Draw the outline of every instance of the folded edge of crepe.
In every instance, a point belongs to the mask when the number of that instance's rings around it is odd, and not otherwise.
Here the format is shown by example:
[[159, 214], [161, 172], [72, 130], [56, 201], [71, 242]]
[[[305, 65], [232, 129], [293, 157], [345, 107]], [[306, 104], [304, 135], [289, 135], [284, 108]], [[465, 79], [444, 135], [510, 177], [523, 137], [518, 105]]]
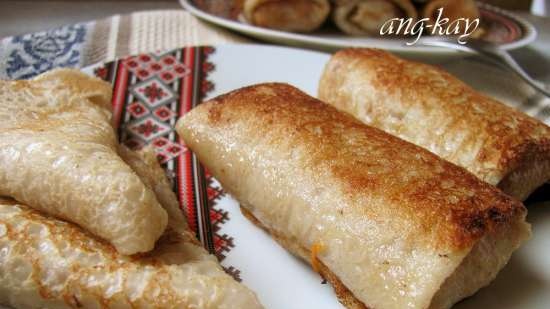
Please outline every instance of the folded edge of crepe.
[[310, 32], [319, 28], [325, 21], [328, 17], [330, 10], [330, 5], [329, 0], [245, 0], [243, 10], [244, 15], [247, 21], [254, 25], [274, 29], [286, 31], [305, 32]]
[[186, 217], [180, 208], [180, 205], [172, 189], [172, 185], [165, 172], [158, 163], [156, 152], [151, 146], [144, 147], [138, 151], [131, 150], [124, 145], [120, 145], [118, 151], [121, 157], [137, 174], [146, 186], [155, 192], [157, 199], [168, 215], [168, 226], [179, 231], [182, 230], [188, 230], [188, 225]]
[[48, 72], [28, 81], [0, 81], [0, 195], [12, 197], [24, 204], [58, 217], [78, 224], [93, 234], [109, 241], [123, 254], [131, 254], [153, 250], [155, 241], [161, 236], [167, 225], [167, 214], [157, 200], [152, 190], [146, 187], [139, 177], [117, 154], [118, 144], [116, 134], [110, 122], [111, 112], [111, 88], [108, 83], [75, 70], [59, 69]]
[[70, 223], [66, 223], [48, 216], [12, 200], [0, 197], [0, 303], [19, 308], [152, 308], [202, 308], [206, 309], [229, 308], [262, 308], [254, 293], [235, 281], [223, 271], [214, 257], [205, 251], [188, 228], [185, 220], [177, 207], [177, 199], [151, 148], [135, 152], [121, 146], [120, 153], [147, 185], [152, 185], [159, 200], [170, 215], [169, 226], [152, 252], [130, 257], [120, 255], [108, 244]]
[[476, 91], [452, 75], [436, 67], [403, 59], [381, 50], [371, 49], [345, 49], [334, 54], [327, 64], [319, 82], [318, 93], [320, 99], [352, 115], [362, 121], [427, 149], [447, 160], [465, 168], [483, 180], [500, 188], [505, 192], [521, 200], [525, 199], [537, 188], [550, 179], [550, 128], [540, 121]]
[[508, 261], [512, 253], [530, 235], [530, 227], [525, 221], [526, 210], [523, 205], [462, 169], [418, 147], [374, 128], [367, 126], [288, 85], [282, 84], [261, 84], [236, 90], [201, 104], [178, 121], [176, 129], [187, 145], [230, 194], [237, 198], [246, 215], [254, 222], [264, 228], [293, 253], [311, 262], [333, 285], [342, 303], [351, 308], [403, 308], [409, 306], [420, 308], [446, 308], [488, 284]]
[[410, 0], [334, 0], [332, 14], [332, 18], [337, 27], [345, 33], [353, 35], [367, 35], [376, 36], [380, 35], [380, 30], [383, 24], [393, 18], [411, 18], [414, 20], [418, 17], [418, 13]]

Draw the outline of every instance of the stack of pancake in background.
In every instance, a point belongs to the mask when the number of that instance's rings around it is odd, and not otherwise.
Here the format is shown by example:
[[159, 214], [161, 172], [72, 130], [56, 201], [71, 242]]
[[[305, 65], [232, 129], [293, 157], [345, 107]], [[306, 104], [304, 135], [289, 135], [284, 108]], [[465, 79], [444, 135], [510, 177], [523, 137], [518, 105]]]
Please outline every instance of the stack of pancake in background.
[[433, 20], [437, 17], [439, 8], [443, 8], [442, 13], [442, 18], [449, 18], [449, 24], [460, 18], [467, 18], [471, 20], [481, 17], [478, 8], [474, 0], [285, 0], [281, 1], [261, 0], [244, 0], [242, 5], [244, 16], [249, 23], [262, 27], [292, 32], [311, 32], [320, 28], [327, 20], [331, 20], [340, 30], [347, 34], [357, 36], [378, 36], [382, 25], [387, 21], [393, 18], [400, 18], [416, 20], [426, 18]]

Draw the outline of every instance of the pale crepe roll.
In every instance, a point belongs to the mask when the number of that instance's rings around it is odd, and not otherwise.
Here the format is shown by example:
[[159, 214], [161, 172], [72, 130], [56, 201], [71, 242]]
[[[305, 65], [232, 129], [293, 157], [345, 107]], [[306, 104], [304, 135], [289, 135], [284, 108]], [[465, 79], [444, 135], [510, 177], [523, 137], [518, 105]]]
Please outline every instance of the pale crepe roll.
[[73, 224], [64, 222], [12, 201], [0, 199], [0, 303], [18, 309], [105, 308], [129, 309], [152, 308], [172, 309], [188, 308], [221, 309], [262, 308], [255, 295], [245, 287], [236, 282], [220, 268], [215, 258], [198, 245], [189, 231], [177, 233], [169, 229], [159, 241], [154, 251], [138, 256], [129, 257], [120, 254], [109, 244], [97, 239]]
[[253, 293], [237, 283], [225, 274], [214, 258], [205, 251], [189, 229], [178, 205], [177, 199], [164, 172], [158, 163], [152, 147], [135, 152], [121, 145], [120, 154], [137, 173], [146, 185], [154, 189], [158, 199], [169, 214], [169, 226], [153, 252], [131, 258], [119, 255], [110, 245], [96, 239], [76, 226], [56, 220], [10, 200], [0, 198], [0, 287], [0, 303], [18, 308], [133, 308], [262, 308]]
[[28, 81], [0, 81], [0, 195], [9, 196], [33, 208], [77, 224], [94, 234], [110, 242], [123, 254], [132, 254], [151, 250], [167, 225], [167, 213], [159, 203], [153, 191], [144, 184], [139, 177], [117, 154], [118, 143], [115, 132], [110, 123], [111, 89], [107, 83], [74, 70], [55, 70]]
[[522, 200], [528, 197], [530, 193], [550, 179], [550, 128], [543, 123], [476, 91], [446, 72], [433, 66], [401, 59], [381, 50], [369, 49], [346, 49], [335, 54], [326, 66], [319, 84], [319, 98], [341, 110], [349, 113], [362, 121], [427, 149], [445, 159], [465, 168], [483, 180]]
[[360, 35], [378, 36], [380, 33], [380, 29], [384, 23], [393, 18], [411, 18], [416, 19], [418, 13], [410, 0], [334, 0], [334, 7], [332, 13], [333, 20], [339, 29], [348, 34], [361, 36]]
[[[474, 0], [430, 0], [425, 3], [421, 10], [422, 18], [429, 18], [429, 23], [433, 23], [437, 18], [439, 14], [438, 9], [442, 8], [441, 18], [448, 18], [449, 22], [444, 26], [446, 27], [461, 18], [468, 19], [472, 21], [480, 17], [480, 12]], [[464, 31], [465, 23], [459, 23], [459, 30]]]
[[324, 23], [328, 16], [330, 11], [330, 4], [328, 0], [245, 0], [243, 10], [244, 16], [249, 23], [257, 26], [279, 30], [294, 32], [310, 32], [316, 30]]
[[179, 134], [226, 190], [238, 199], [245, 214], [294, 254], [309, 262], [333, 285], [340, 300], [349, 308], [446, 308], [488, 284], [507, 262], [511, 254], [531, 233], [525, 219], [526, 211], [523, 205], [472, 175], [465, 170], [443, 160], [423, 149], [379, 130], [366, 125], [286, 84], [262, 84], [240, 89], [200, 105], [179, 120], [176, 127]]

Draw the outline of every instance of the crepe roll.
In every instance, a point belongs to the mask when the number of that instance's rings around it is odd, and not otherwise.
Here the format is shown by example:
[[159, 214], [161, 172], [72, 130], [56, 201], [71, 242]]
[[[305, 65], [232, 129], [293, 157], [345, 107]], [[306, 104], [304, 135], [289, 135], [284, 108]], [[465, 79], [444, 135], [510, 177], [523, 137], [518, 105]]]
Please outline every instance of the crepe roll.
[[118, 141], [110, 120], [111, 88], [107, 83], [74, 70], [53, 70], [28, 81], [0, 81], [0, 195], [9, 196], [28, 206], [65, 220], [75, 223], [94, 234], [112, 243], [119, 252], [127, 254], [150, 251], [167, 226], [168, 215], [159, 203], [152, 189], [147, 187], [136, 173], [118, 154]]
[[250, 23], [257, 26], [273, 29], [292, 32], [310, 32], [316, 30], [324, 23], [328, 16], [330, 11], [330, 5], [329, 0], [245, 0], [243, 8], [244, 17]]
[[443, 158], [465, 168], [481, 179], [500, 188], [505, 192], [521, 200], [525, 199], [538, 187], [550, 179], [550, 128], [543, 123], [476, 91], [455, 77], [441, 69], [425, 64], [404, 60], [384, 51], [372, 49], [347, 49], [333, 55], [323, 72], [319, 85], [319, 98], [324, 101], [368, 124], [423, 147]]
[[185, 143], [231, 195], [239, 201], [244, 214], [274, 237], [285, 248], [308, 263], [332, 284], [341, 302], [349, 308], [446, 308], [488, 284], [508, 261], [512, 252], [530, 235], [530, 227], [525, 221], [526, 210], [522, 204], [462, 169], [423, 149], [361, 122], [312, 97], [289, 85], [273, 83], [246, 87], [215, 98], [195, 108], [178, 121], [176, 128]]
[[183, 308], [220, 309], [262, 308], [255, 295], [224, 272], [215, 259], [196, 243], [191, 233], [176, 233], [169, 229], [161, 238], [155, 250], [146, 254], [131, 257], [120, 254], [109, 244], [96, 238], [75, 225], [58, 220], [12, 200], [0, 199], [0, 303], [18, 309], [33, 309], [46, 308], [50, 309], [75, 308], [133, 309], [148, 308], [178, 309]]
[[433, 23], [441, 13], [441, 18], [449, 18], [448, 25], [455, 24], [458, 26], [460, 31], [465, 31], [465, 23], [456, 23], [457, 20], [462, 19], [468, 19], [470, 22], [476, 19], [480, 18], [480, 12], [474, 0], [429, 0], [423, 6], [421, 10], [422, 18], [427, 18], [429, 23]]
[[362, 35], [375, 36], [379, 36], [382, 25], [389, 20], [395, 18], [411, 18], [415, 19], [417, 16], [417, 12], [410, 0], [334, 0], [334, 6], [332, 14], [333, 21], [339, 29], [348, 34], [360, 36]]

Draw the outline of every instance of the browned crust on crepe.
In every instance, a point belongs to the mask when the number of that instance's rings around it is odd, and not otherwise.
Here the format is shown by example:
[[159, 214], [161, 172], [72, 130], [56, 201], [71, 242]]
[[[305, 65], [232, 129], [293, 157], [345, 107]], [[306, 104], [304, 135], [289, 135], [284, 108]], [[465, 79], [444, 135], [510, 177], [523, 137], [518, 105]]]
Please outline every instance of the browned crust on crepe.
[[[206, 102], [183, 118], [182, 124], [187, 118], [191, 122], [203, 122], [205, 126], [222, 130], [230, 130], [236, 123], [243, 134], [249, 130], [250, 138], [262, 137], [271, 139], [274, 149], [279, 149], [280, 143], [289, 141], [288, 135], [293, 136], [285, 147], [301, 146], [311, 150], [307, 159], [308, 168], [315, 171], [328, 171], [336, 186], [342, 187], [350, 201], [348, 211], [383, 220], [390, 216], [395, 227], [426, 242], [431, 246], [442, 249], [462, 249], [470, 247], [486, 233], [496, 232], [499, 227], [524, 217], [526, 211], [524, 206], [495, 188], [481, 181], [464, 169], [441, 159], [428, 151], [373, 127], [367, 126], [347, 114], [339, 112], [333, 107], [307, 95], [290, 85], [277, 83], [268, 83], [239, 89]], [[319, 143], [317, 128], [322, 131], [323, 143]], [[364, 205], [353, 201], [375, 201]], [[204, 116], [201, 120], [189, 118]], [[193, 150], [193, 144], [188, 143]]]
[[[284, 248], [292, 254], [301, 259], [305, 262], [311, 265], [310, 259], [311, 251], [299, 245], [297, 241], [288, 238], [274, 230], [268, 228], [259, 221], [252, 213], [242, 206], [239, 207], [243, 215], [256, 226], [262, 229], [266, 232]], [[329, 268], [320, 261], [318, 261], [318, 273], [331, 284], [338, 299], [347, 309], [370, 309], [359, 300], [352, 293]]]
[[[402, 59], [382, 50], [372, 49], [346, 49], [336, 53], [327, 64], [319, 85], [319, 98], [369, 124], [429, 149], [447, 160], [464, 167], [483, 180], [497, 186], [501, 181], [509, 193], [520, 199], [526, 198], [532, 191], [550, 178], [550, 127], [527, 115], [476, 91], [452, 75], [437, 67]], [[530, 176], [522, 179], [518, 177], [513, 182], [506, 178], [514, 174]], [[419, 114], [414, 121], [406, 117], [409, 110]], [[447, 142], [458, 140], [451, 150], [445, 147]], [[366, 90], [357, 89], [364, 86]]]

